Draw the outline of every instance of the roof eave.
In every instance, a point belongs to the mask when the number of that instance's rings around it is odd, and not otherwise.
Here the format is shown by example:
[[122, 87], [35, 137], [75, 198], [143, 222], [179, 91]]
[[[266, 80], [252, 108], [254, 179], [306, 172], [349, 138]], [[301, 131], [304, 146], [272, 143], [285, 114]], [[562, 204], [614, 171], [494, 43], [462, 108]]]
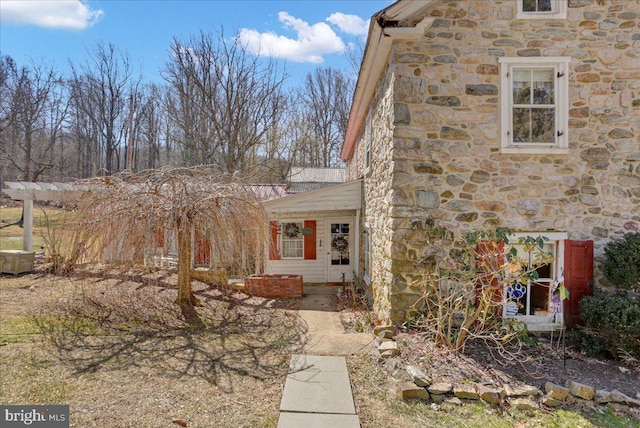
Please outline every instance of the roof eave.
[[352, 156], [359, 130], [366, 115], [369, 104], [388, 58], [394, 40], [416, 40], [424, 35], [425, 28], [432, 23], [434, 19], [426, 19], [419, 13], [436, 0], [401, 0], [375, 14], [371, 19], [364, 54], [355, 89], [344, 141], [341, 153], [341, 160], [348, 161]]

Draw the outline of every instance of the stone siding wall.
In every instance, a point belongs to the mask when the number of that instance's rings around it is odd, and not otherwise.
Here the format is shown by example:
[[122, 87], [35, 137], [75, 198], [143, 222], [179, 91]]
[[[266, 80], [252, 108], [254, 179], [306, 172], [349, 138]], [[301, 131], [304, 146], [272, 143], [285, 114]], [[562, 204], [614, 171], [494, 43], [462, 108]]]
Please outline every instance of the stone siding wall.
[[[374, 289], [379, 289], [375, 306], [391, 321], [401, 321], [418, 291], [408, 286], [408, 252], [417, 251], [407, 239], [411, 219], [430, 217], [459, 232], [506, 226], [518, 231], [566, 231], [571, 239], [594, 239], [597, 260], [607, 241], [640, 228], [640, 0], [569, 0], [568, 19], [517, 20], [515, 1], [437, 1], [429, 13], [435, 20], [421, 40], [394, 44], [390, 64], [374, 103], [372, 169], [365, 175], [365, 215], [373, 230], [372, 257]], [[534, 56], [570, 56], [569, 155], [500, 155], [500, 57], [529, 57]], [[354, 159], [363, 159], [362, 139]], [[351, 165], [351, 174], [358, 174], [359, 165]]]
[[393, 121], [394, 91], [394, 83], [391, 74], [387, 73], [380, 84], [369, 115], [370, 137], [372, 142], [370, 167], [367, 169], [364, 164], [364, 144], [360, 144], [362, 151], [359, 157], [362, 161], [361, 168], [366, 184], [363, 189], [364, 208], [362, 214], [369, 227], [371, 243], [371, 278], [373, 286], [371, 290], [374, 304], [374, 310], [380, 318], [386, 319], [393, 310], [390, 300], [390, 288], [394, 281], [391, 273], [392, 261], [392, 250], [391, 246], [393, 230], [390, 197], [392, 193], [391, 187], [393, 172], [392, 146], [394, 127]]

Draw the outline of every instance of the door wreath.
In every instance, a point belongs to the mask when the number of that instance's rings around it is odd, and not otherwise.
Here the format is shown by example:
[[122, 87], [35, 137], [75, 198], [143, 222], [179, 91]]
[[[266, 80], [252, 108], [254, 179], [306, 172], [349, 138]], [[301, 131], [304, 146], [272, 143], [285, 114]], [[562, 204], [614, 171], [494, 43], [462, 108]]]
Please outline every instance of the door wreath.
[[349, 247], [349, 244], [347, 239], [343, 236], [337, 236], [333, 238], [332, 243], [332, 247], [337, 250], [341, 252], [347, 251]]

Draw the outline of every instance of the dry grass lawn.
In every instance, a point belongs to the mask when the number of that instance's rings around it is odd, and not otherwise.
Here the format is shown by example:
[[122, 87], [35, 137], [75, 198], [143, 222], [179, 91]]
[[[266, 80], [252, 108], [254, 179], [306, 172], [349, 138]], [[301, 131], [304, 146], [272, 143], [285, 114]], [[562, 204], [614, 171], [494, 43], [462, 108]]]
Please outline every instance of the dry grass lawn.
[[[85, 273], [83, 277], [64, 278], [36, 273], [17, 277], [0, 275], [0, 402], [4, 404], [69, 404], [71, 412], [71, 427], [177, 427], [173, 420], [182, 420], [190, 427], [277, 427], [278, 412], [290, 354], [300, 351], [306, 331], [296, 312], [300, 300], [272, 300], [225, 292], [195, 281], [194, 290], [205, 306], [196, 309], [205, 328], [193, 329], [173, 302], [176, 296], [174, 275], [161, 272], [150, 274], [101, 270]], [[476, 403], [463, 406], [434, 406], [430, 403], [405, 403], [401, 401], [387, 370], [370, 354], [348, 357], [348, 363], [356, 408], [363, 428], [436, 426], [445, 427], [638, 427], [637, 419], [605, 412], [567, 410], [537, 411], [502, 410]]]
[[206, 327], [197, 331], [186, 325], [174, 302], [176, 291], [170, 284], [176, 279], [166, 276], [133, 281], [103, 272], [83, 279], [63, 279], [45, 275], [29, 275], [16, 278], [2, 275], [0, 291], [0, 401], [4, 404], [70, 404], [72, 427], [160, 427], [178, 426], [171, 421], [182, 418], [191, 427], [273, 427], [277, 425], [279, 404], [290, 353], [295, 351], [301, 342], [302, 328], [294, 311], [289, 310], [278, 301], [251, 297], [238, 293], [229, 295], [196, 282], [195, 290], [205, 306], [197, 310]]

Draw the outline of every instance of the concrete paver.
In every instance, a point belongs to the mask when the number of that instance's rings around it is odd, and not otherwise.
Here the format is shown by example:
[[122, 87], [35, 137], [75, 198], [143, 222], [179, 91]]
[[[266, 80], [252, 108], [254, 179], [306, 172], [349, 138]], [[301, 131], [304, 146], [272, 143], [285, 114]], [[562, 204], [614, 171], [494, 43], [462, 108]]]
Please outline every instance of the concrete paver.
[[358, 428], [360, 427], [358, 415], [351, 415], [315, 414], [286, 413], [281, 413], [277, 428], [328, 428]]
[[340, 315], [332, 309], [331, 300], [337, 289], [329, 286], [310, 286], [305, 285], [299, 315], [308, 326], [301, 354], [292, 355], [281, 401], [278, 428], [360, 428], [359, 419], [356, 414], [346, 362], [344, 355], [366, 352], [373, 344], [373, 335], [363, 333], [347, 334], [341, 322]]
[[280, 407], [281, 412], [341, 414], [355, 414], [355, 410], [345, 358], [339, 357], [300, 355], [293, 355], [290, 362], [288, 375], [286, 380]]

